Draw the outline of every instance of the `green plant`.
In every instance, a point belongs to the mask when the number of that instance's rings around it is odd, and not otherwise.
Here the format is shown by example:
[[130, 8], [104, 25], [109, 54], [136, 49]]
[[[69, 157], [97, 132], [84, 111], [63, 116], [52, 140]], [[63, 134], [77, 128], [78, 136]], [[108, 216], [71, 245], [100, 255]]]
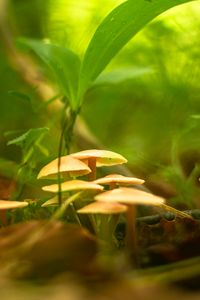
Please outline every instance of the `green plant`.
[[[43, 143], [43, 139], [48, 132], [48, 128], [35, 128], [31, 129], [19, 136], [15, 138], [10, 140], [6, 145], [15, 145], [20, 147], [22, 152], [21, 161], [19, 164], [16, 176], [16, 180], [18, 185], [17, 189], [13, 198], [18, 199], [20, 198], [24, 188], [25, 184], [30, 183], [35, 180], [36, 172], [36, 168], [40, 158], [43, 156], [48, 157], [49, 153], [47, 149]], [[8, 137], [15, 135], [16, 136], [19, 132], [7, 132], [6, 135]]]
[[[139, 32], [147, 23], [166, 10], [174, 6], [192, 1], [190, 0], [177, 0], [172, 2], [165, 0], [156, 0], [152, 1], [140, 0], [137, 1], [129, 0], [116, 7], [102, 22], [98, 27], [93, 37], [90, 42], [82, 60], [79, 59], [78, 55], [69, 50], [64, 47], [34, 40], [22, 39], [20, 43], [33, 50], [50, 68], [55, 78], [61, 92], [63, 96], [63, 100], [65, 104], [65, 109], [68, 108], [66, 118], [63, 127], [63, 133], [61, 136], [65, 138], [67, 148], [69, 151], [74, 126], [77, 116], [81, 109], [86, 93], [95, 83], [95, 81], [113, 58], [131, 38]], [[62, 142], [60, 148], [60, 155], [62, 151]]]

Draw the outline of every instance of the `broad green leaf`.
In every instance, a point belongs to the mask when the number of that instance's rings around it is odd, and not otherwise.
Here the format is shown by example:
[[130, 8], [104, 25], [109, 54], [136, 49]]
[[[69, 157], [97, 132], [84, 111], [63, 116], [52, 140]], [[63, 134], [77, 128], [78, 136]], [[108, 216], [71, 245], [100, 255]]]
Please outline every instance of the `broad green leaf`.
[[149, 22], [157, 16], [170, 8], [180, 4], [190, 2], [194, 0], [143, 0], [129, 0], [116, 7], [102, 22], [97, 29], [86, 51], [83, 61], [80, 74], [79, 101], [83, 98], [84, 94], [92, 83], [105, 68], [111, 60], [131, 38], [135, 35]]
[[114, 70], [114, 71], [102, 73], [95, 81], [93, 85], [93, 86], [100, 85], [114, 84], [118, 84], [125, 81], [130, 80], [134, 78], [140, 77], [146, 74], [149, 74], [153, 72], [153, 69], [149, 67], [134, 67], [130, 68], [122, 68]]
[[56, 45], [50, 44], [45, 43], [41, 41], [26, 39], [19, 39], [19, 43], [31, 49], [42, 59], [45, 64], [49, 66], [52, 71], [63, 94], [68, 100], [73, 110], [77, 109], [77, 96], [79, 73], [80, 65], [80, 61], [78, 56], [70, 50], [64, 47]]

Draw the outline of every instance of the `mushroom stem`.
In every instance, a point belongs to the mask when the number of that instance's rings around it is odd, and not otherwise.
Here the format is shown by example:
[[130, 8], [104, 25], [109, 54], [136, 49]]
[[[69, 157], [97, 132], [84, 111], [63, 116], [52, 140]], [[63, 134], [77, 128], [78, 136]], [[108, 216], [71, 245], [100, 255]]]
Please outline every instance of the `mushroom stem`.
[[88, 180], [90, 181], [94, 181], [96, 178], [96, 159], [95, 157], [92, 157], [88, 158], [88, 166], [91, 170], [91, 173], [88, 174]]
[[137, 265], [137, 246], [136, 227], [136, 209], [134, 205], [127, 205], [127, 211], [126, 215], [127, 219], [126, 238], [126, 246], [130, 256], [133, 258], [135, 264]]
[[0, 210], [0, 220], [2, 225], [4, 226], [8, 225], [7, 214], [7, 210], [6, 209], [4, 210]]

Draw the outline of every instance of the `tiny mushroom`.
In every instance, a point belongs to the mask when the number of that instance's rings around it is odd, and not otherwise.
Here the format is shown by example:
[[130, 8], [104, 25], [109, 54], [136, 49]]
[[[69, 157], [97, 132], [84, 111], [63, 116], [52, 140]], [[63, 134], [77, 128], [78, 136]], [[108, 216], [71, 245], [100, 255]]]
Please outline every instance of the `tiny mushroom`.
[[109, 166], [126, 163], [127, 161], [123, 156], [117, 153], [111, 151], [103, 150], [89, 149], [91, 150], [86, 150], [75, 153], [70, 154], [70, 156], [80, 160], [84, 162], [88, 165], [92, 172], [88, 175], [88, 179], [92, 181], [96, 179], [96, 167]]
[[[83, 162], [77, 159], [70, 156], [64, 156], [60, 158], [60, 171], [63, 175], [68, 174], [71, 176], [79, 176], [87, 174], [91, 172], [90, 168]], [[57, 158], [46, 165], [41, 169], [39, 173], [37, 178], [40, 179], [44, 179], [57, 178], [58, 170], [59, 159]]]
[[136, 240], [136, 231], [135, 226], [136, 212], [135, 205], [150, 205], [154, 206], [158, 205], [159, 206], [161, 205], [166, 201], [162, 198], [149, 193], [132, 188], [123, 187], [123, 188], [114, 189], [106, 192], [104, 192], [96, 196], [95, 197], [94, 199], [98, 201], [102, 201], [109, 202], [109, 203], [114, 202], [126, 205], [127, 207], [127, 211], [126, 215], [127, 219], [126, 244], [129, 251], [133, 256], [135, 260], [136, 264], [137, 263]]
[[[61, 183], [61, 188], [62, 192], [76, 191], [79, 190], [96, 190], [101, 191], [103, 190], [103, 186], [100, 185], [93, 182], [89, 182], [81, 180], [71, 180], [69, 181], [68, 181]], [[53, 184], [53, 185], [45, 186], [42, 188], [45, 192], [46, 191], [54, 193], [58, 193], [59, 191], [59, 185], [57, 184]]]
[[28, 206], [28, 202], [22, 201], [24, 202], [20, 201], [4, 200], [0, 200], [0, 218], [3, 225], [7, 225], [7, 218], [6, 214], [7, 210], [20, 208], [24, 208], [24, 207]]
[[[103, 190], [103, 186], [97, 184], [92, 182], [89, 182], [81, 180], [72, 180], [70, 181], [69, 181], [61, 183], [61, 188], [62, 192], [81, 191], [87, 190], [88, 192], [89, 190], [96, 191], [101, 191]], [[45, 192], [46, 191], [58, 194], [57, 193], [59, 192], [59, 185], [57, 184], [52, 184], [54, 185], [45, 186], [42, 188]], [[55, 197], [45, 202], [42, 206], [44, 207], [46, 206], [59, 204], [58, 197]]]
[[109, 185], [110, 189], [113, 189], [117, 187], [115, 186], [130, 185], [140, 185], [144, 183], [144, 180], [137, 178], [133, 177], [129, 177], [118, 174], [111, 174], [101, 178], [100, 178], [94, 181], [95, 183], [105, 185]]
[[[61, 207], [61, 212], [67, 209], [67, 208], [70, 204], [74, 212], [74, 217], [78, 220], [79, 224], [80, 222], [73, 204], [74, 201], [80, 198], [81, 193], [84, 191], [93, 191], [97, 192], [103, 190], [103, 186], [101, 186], [92, 182], [90, 182], [79, 180], [73, 180], [62, 183], [61, 184], [61, 188], [62, 192], [69, 192], [76, 191], [76, 193], [72, 195], [68, 198], [64, 197], [65, 199]], [[50, 206], [54, 206], [60, 204], [59, 201], [59, 197], [55, 197], [51, 199], [42, 204], [43, 207]], [[43, 190], [54, 193], [58, 194], [59, 190], [59, 186], [58, 184], [54, 184], [52, 185], [43, 187]], [[59, 210], [56, 215], [60, 216]]]
[[117, 203], [113, 203], [97, 201], [89, 204], [78, 210], [77, 212], [81, 214], [118, 214], [123, 213], [127, 211], [127, 207], [124, 205]]
[[[112, 245], [112, 238], [113, 232], [116, 226], [119, 216], [121, 213], [125, 213], [127, 211], [127, 207], [124, 205], [117, 203], [105, 202], [97, 201], [92, 203], [91, 203], [78, 210], [78, 214], [85, 214], [89, 215], [91, 222], [96, 233], [98, 235], [104, 240], [106, 240], [107, 244], [108, 245]], [[97, 222], [93, 216], [95, 215], [104, 215], [98, 220], [101, 222]], [[114, 216], [111, 218], [109, 217]], [[96, 225], [99, 224], [99, 226]]]

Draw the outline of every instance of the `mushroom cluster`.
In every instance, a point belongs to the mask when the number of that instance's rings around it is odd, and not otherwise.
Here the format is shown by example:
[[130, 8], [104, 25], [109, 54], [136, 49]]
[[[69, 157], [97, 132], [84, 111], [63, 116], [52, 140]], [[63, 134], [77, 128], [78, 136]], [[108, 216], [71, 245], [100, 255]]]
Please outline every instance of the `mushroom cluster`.
[[[121, 214], [125, 214], [126, 216], [127, 227], [126, 234], [126, 242], [127, 248], [131, 253], [136, 252], [136, 231], [135, 227], [136, 213], [136, 205], [147, 205], [160, 206], [164, 204], [164, 199], [162, 198], [140, 190], [133, 186], [137, 186], [143, 184], [144, 180], [133, 177], [128, 177], [117, 174], [111, 174], [104, 177], [96, 179], [96, 167], [111, 166], [128, 162], [121, 154], [109, 151], [92, 149], [94, 150], [87, 150], [71, 154], [60, 158], [60, 166], [58, 159], [54, 160], [47, 165], [43, 167], [38, 176], [38, 178], [55, 178], [59, 176], [63, 182], [44, 186], [43, 190], [54, 194], [53, 198], [45, 202], [42, 206], [45, 207], [51, 205], [59, 205], [58, 197], [59, 189], [61, 190], [63, 196], [62, 199], [62, 206], [66, 207], [78, 198], [84, 195], [79, 192], [90, 191], [94, 191], [97, 195], [91, 197], [89, 205], [83, 205], [76, 211], [80, 215], [86, 214], [91, 217], [96, 230], [99, 225], [101, 228], [101, 218], [103, 221], [103, 216], [115, 216], [115, 218]], [[88, 181], [84, 180], [77, 180], [76, 176], [88, 175]], [[105, 191], [103, 190], [105, 185], [109, 190]], [[108, 221], [103, 227], [109, 227]], [[97, 219], [93, 217], [97, 215]], [[98, 219], [98, 222], [93, 222]]]
[[[96, 193], [102, 192], [104, 190], [104, 186], [108, 186], [110, 192], [123, 191], [121, 186], [134, 185], [140, 185], [144, 183], [144, 180], [133, 177], [128, 177], [117, 174], [111, 174], [104, 177], [96, 179], [96, 167], [111, 166], [128, 162], [123, 156], [117, 153], [110, 151], [91, 149], [93, 150], [87, 150], [71, 154], [54, 160], [42, 168], [39, 173], [38, 179], [56, 179], [59, 171], [62, 182], [44, 186], [43, 190], [51, 193], [55, 196], [41, 205], [44, 207], [51, 205], [59, 205], [58, 196], [59, 190], [61, 190], [62, 196], [62, 205], [65, 205], [65, 209], [80, 196], [80, 192], [88, 191], [92, 191]], [[123, 213], [126, 213], [128, 226], [127, 234], [132, 236], [133, 230], [134, 218], [132, 204], [121, 201], [121, 203], [117, 197], [115, 202], [103, 199], [107, 192], [91, 198], [90, 204], [85, 206], [84, 205], [76, 212], [80, 215], [86, 214], [92, 218], [95, 215], [114, 216], [118, 216]], [[84, 180], [77, 180], [76, 176], [88, 175], [88, 181]], [[127, 242], [128, 248], [133, 243]], [[135, 235], [131, 238], [135, 240]], [[106, 224], [104, 225], [108, 226], [110, 225]], [[133, 191], [130, 187], [129, 189]]]
[[[41, 169], [38, 176], [38, 179], [60, 179], [61, 177], [62, 182], [45, 186], [41, 189], [50, 192], [57, 196], [43, 204], [43, 206], [54, 205], [59, 204], [58, 197], [59, 190], [64, 196], [62, 200], [66, 200], [66, 192], [68, 198], [69, 193], [92, 190], [97, 192], [102, 191], [104, 187], [95, 181], [96, 177], [96, 167], [105, 166], [109, 166], [124, 163], [128, 161], [121, 155], [114, 152], [102, 150], [86, 150], [81, 152], [73, 153], [70, 155], [64, 156], [59, 159], [55, 159]], [[88, 181], [82, 180], [77, 180], [76, 177], [88, 174]], [[67, 177], [68, 181], [62, 181], [66, 179]], [[114, 182], [112, 179], [110, 182]], [[135, 183], [137, 182], [135, 178]]]

